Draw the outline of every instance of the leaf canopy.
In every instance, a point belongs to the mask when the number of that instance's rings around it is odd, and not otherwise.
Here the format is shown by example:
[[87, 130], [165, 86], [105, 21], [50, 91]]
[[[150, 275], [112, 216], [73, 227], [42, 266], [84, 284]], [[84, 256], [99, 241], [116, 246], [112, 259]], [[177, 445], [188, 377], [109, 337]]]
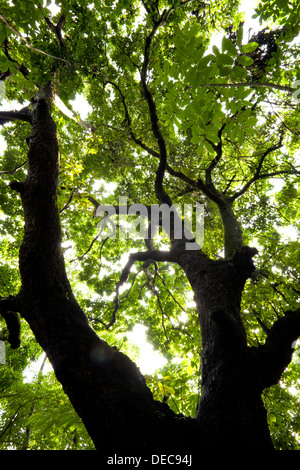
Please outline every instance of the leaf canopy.
[[[129, 204], [156, 204], [154, 182], [159, 160], [158, 148], [141, 83], [146, 39], [164, 11], [168, 13], [152, 41], [147, 72], [147, 86], [156, 105], [160, 128], [167, 146], [168, 166], [164, 183], [173, 201], [182, 204], [204, 203], [205, 212], [205, 234], [203, 251], [214, 260], [223, 257], [223, 225], [215, 202], [202, 191], [197, 182], [211, 177], [218, 191], [231, 198], [247, 244], [259, 248], [256, 274], [247, 284], [242, 298], [243, 318], [251, 346], [263, 342], [267, 330], [282, 312], [299, 305], [299, 219], [299, 102], [293, 95], [293, 84], [299, 79], [299, 11], [296, 1], [262, 0], [255, 11], [263, 26], [270, 24], [275, 33], [249, 39], [237, 1], [205, 2], [175, 0], [147, 1], [107, 0], [83, 1], [63, 0], [41, 6], [32, 1], [3, 1], [0, 10], [0, 79], [5, 81], [5, 99], [19, 107], [26, 105], [41, 86], [50, 80], [55, 84], [56, 94], [69, 110], [69, 117], [54, 103], [53, 114], [58, 130], [61, 158], [58, 199], [64, 236], [63, 247], [69, 276], [75, 293], [95, 330], [111, 344], [138, 361], [138, 351], [127, 335], [137, 323], [147, 326], [147, 339], [168, 361], [166, 366], [146, 379], [156, 398], [167, 401], [174, 410], [193, 416], [200, 391], [200, 366], [201, 334], [190, 286], [180, 267], [161, 263], [135, 264], [120, 296], [113, 328], [105, 328], [114, 316], [116, 287], [129, 252], [144, 249], [144, 239], [106, 239], [99, 236], [99, 218], [94, 216], [100, 204], [117, 206], [120, 197], [126, 196]], [[41, 353], [25, 325], [20, 353], [8, 349], [6, 365], [0, 365], [1, 399], [1, 448], [34, 449], [91, 448], [89, 438], [51, 375], [28, 384], [24, 379], [25, 366]], [[1, 154], [0, 183], [0, 243], [1, 249], [0, 296], [14, 295], [19, 289], [18, 253], [23, 231], [22, 208], [7, 186], [11, 179], [23, 180], [26, 175], [28, 123], [16, 122], [2, 127], [7, 147]], [[281, 382], [265, 394], [272, 436], [277, 448], [299, 448], [299, 369], [296, 356]], [[58, 25], [64, 14], [61, 43], [48, 25]], [[162, 233], [153, 241], [158, 248], [168, 246], [169, 240]], [[223, 31], [222, 44], [210, 44], [214, 31]], [[88, 111], [87, 118], [75, 105], [77, 97]], [[24, 429], [31, 430], [30, 440]], [[262, 60], [262, 50], [269, 51]], [[289, 415], [288, 431], [285, 424]]]

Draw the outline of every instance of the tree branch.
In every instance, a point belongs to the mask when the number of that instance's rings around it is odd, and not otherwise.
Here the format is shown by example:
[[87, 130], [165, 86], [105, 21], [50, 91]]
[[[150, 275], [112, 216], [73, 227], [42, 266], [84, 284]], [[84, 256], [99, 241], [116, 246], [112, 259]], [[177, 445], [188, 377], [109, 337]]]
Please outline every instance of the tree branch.
[[254, 182], [262, 178], [264, 178], [275, 175], [275, 173], [269, 174], [261, 174], [261, 171], [264, 161], [268, 154], [282, 147], [283, 136], [283, 132], [282, 131], [278, 144], [268, 148], [265, 152], [262, 153], [255, 172], [253, 176], [244, 186], [241, 190], [237, 192], [229, 198], [233, 201], [245, 193], [248, 189], [253, 183]]
[[115, 306], [112, 314], [111, 319], [108, 324], [107, 324], [101, 320], [98, 321], [107, 329], [108, 329], [115, 323], [116, 319], [116, 313], [119, 308], [120, 303], [119, 294], [120, 287], [127, 281], [131, 269], [135, 261], [167, 261], [176, 262], [176, 257], [172, 252], [166, 251], [154, 250], [152, 251], [131, 253], [127, 262], [121, 273], [120, 278], [116, 286], [116, 293], [114, 301]]
[[78, 123], [79, 125], [85, 129], [89, 130], [92, 132], [96, 131], [95, 130], [95, 126], [84, 121], [71, 110], [66, 106], [57, 94], [54, 94], [53, 98], [53, 102], [56, 106], [64, 115]]
[[177, 254], [173, 251], [153, 250], [151, 251], [139, 252], [131, 253], [127, 262], [121, 274], [118, 284], [119, 287], [126, 281], [130, 272], [131, 268], [136, 261], [143, 261], [143, 262], [147, 261], [170, 262], [177, 262], [178, 260]]
[[141, 86], [143, 93], [148, 105], [150, 116], [153, 134], [157, 142], [159, 148], [160, 162], [156, 173], [155, 186], [155, 192], [158, 199], [161, 203], [165, 203], [170, 206], [172, 205], [172, 201], [170, 197], [163, 188], [163, 180], [167, 163], [167, 150], [165, 141], [160, 129], [156, 106], [151, 93], [150, 92], [147, 85], [147, 74], [149, 62], [151, 43], [158, 29], [164, 22], [168, 14], [167, 10], [164, 10], [158, 22], [155, 22], [151, 32], [150, 33], [145, 42], [144, 58], [141, 73]]
[[27, 164], [28, 160], [25, 161], [25, 162], [15, 168], [11, 170], [4, 170], [0, 171], [0, 175], [11, 174], [15, 173], [17, 171], [23, 167]]
[[144, 150], [148, 152], [149, 154], [158, 158], [160, 158], [160, 154], [150, 147], [143, 143], [143, 141], [136, 136], [132, 128], [132, 123], [126, 102], [125, 97], [122, 91], [119, 86], [115, 83], [109, 80], [105, 82], [110, 84], [117, 90], [120, 95], [122, 103], [124, 108], [125, 116], [125, 120], [127, 124], [129, 135], [132, 140], [139, 146]]
[[290, 93], [294, 93], [296, 90], [296, 88], [271, 83], [257, 82], [251, 82], [249, 83], [233, 83], [227, 84], [229, 83], [206, 84], [202, 84], [198, 86], [201, 87], [221, 87], [225, 88], [238, 87], [258, 87], [275, 89], [283, 91], [286, 91]]
[[[29, 74], [29, 70], [22, 64], [20, 65], [16, 60], [12, 58], [9, 52], [9, 46], [8, 39], [7, 36], [4, 40], [4, 51], [5, 55], [9, 61], [16, 65], [16, 70], [21, 72], [25, 78]], [[6, 72], [2, 72], [0, 75], [0, 80], [4, 80], [8, 77], [14, 74], [14, 72], [10, 71], [10, 69], [9, 68]]]
[[29, 107], [27, 106], [18, 111], [0, 111], [0, 125], [6, 124], [8, 122], [16, 120], [21, 120], [27, 122], [32, 123], [32, 113]]
[[212, 146], [216, 153], [216, 157], [212, 160], [209, 166], [206, 170], [205, 172], [206, 176], [206, 185], [215, 189], [215, 188], [213, 184], [211, 176], [212, 172], [218, 164], [222, 157], [223, 150], [222, 145], [222, 133], [226, 125], [226, 123], [224, 123], [218, 132], [219, 143], [217, 144], [214, 143], [210, 141], [209, 142]]
[[258, 386], [262, 390], [278, 383], [282, 374], [292, 359], [294, 341], [298, 339], [300, 335], [300, 307], [294, 311], [288, 311], [273, 324], [272, 328], [268, 331], [267, 338], [264, 344], [257, 347], [253, 347], [249, 348], [249, 356], [252, 363], [252, 369]]
[[43, 11], [43, 7], [39, 4], [38, 7], [41, 11], [45, 21], [48, 26], [53, 33], [54, 33], [60, 49], [64, 48], [64, 43], [62, 37], [62, 29], [65, 23], [66, 19], [66, 15], [62, 14], [59, 19], [57, 25], [54, 25], [51, 20], [47, 17], [45, 15]]
[[71, 65], [69, 61], [65, 59], [61, 58], [45, 52], [31, 45], [29, 41], [17, 31], [1, 13], [0, 14], [0, 20], [23, 41], [24, 41], [28, 48], [38, 53], [40, 53], [51, 58], [62, 61], [68, 64], [69, 65]]
[[20, 338], [21, 326], [19, 317], [18, 313], [16, 313], [19, 309], [18, 301], [17, 297], [11, 297], [5, 298], [0, 300], [0, 314], [4, 319], [6, 323], [9, 335], [8, 336], [8, 341], [10, 344], [12, 349], [17, 349], [20, 345]]

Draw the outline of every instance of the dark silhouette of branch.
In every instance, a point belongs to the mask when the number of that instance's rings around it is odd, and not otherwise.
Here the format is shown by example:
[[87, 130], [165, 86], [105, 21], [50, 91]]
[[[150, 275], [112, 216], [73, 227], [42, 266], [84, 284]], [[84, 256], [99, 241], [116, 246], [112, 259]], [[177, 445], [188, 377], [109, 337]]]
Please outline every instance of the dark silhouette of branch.
[[[22, 64], [20, 65], [17, 60], [13, 59], [10, 54], [9, 51], [9, 45], [8, 38], [6, 37], [3, 42], [4, 46], [4, 53], [8, 60], [12, 63], [13, 63], [17, 71], [20, 71], [23, 75], [25, 78], [30, 73], [28, 69]], [[14, 74], [14, 72], [9, 69], [5, 72], [1, 72], [0, 75], [0, 80], [2, 81], [6, 79], [8, 77]]]
[[60, 213], [62, 213], [70, 204], [71, 203], [74, 196], [74, 195], [78, 189], [76, 186], [72, 191], [69, 198], [67, 202], [61, 210], [60, 208]]
[[8, 336], [8, 341], [10, 344], [12, 349], [17, 349], [20, 345], [20, 338], [21, 326], [19, 317], [18, 313], [16, 313], [19, 309], [18, 298], [13, 296], [8, 297], [0, 300], [0, 314], [4, 319], [6, 323], [9, 335]]
[[156, 173], [155, 186], [155, 192], [158, 199], [161, 203], [165, 203], [170, 206], [172, 205], [172, 201], [170, 197], [166, 192], [163, 186], [163, 181], [167, 163], [167, 150], [165, 140], [161, 132], [155, 103], [147, 85], [147, 76], [150, 54], [151, 43], [159, 27], [165, 22], [168, 13], [165, 9], [159, 20], [155, 22], [153, 27], [145, 42], [144, 57], [140, 76], [141, 78], [141, 88], [147, 103], [149, 111], [152, 129], [153, 134], [157, 142], [159, 150], [160, 159], [158, 168]]
[[66, 116], [76, 122], [83, 128], [88, 130], [92, 132], [94, 132], [96, 128], [93, 124], [82, 120], [81, 118], [65, 105], [65, 104], [56, 93], [55, 93], [53, 97], [53, 102], [56, 107]]
[[32, 123], [32, 113], [29, 107], [27, 106], [18, 111], [0, 111], [0, 125], [6, 124], [8, 122], [16, 120], [19, 120], [27, 122]]
[[0, 175], [11, 174], [15, 173], [17, 171], [23, 167], [27, 164], [27, 159], [25, 162], [15, 168], [11, 170], [4, 170], [0, 171]]
[[111, 81], [112, 80], [107, 80], [106, 82], [107, 84], [111, 84], [118, 92], [121, 98], [122, 104], [124, 108], [125, 116], [125, 121], [127, 125], [129, 137], [140, 147], [151, 155], [157, 157], [155, 158], [160, 158], [160, 153], [151, 148], [147, 145], [139, 138], [136, 135], [132, 128], [132, 123], [125, 97], [121, 89], [116, 83]]
[[212, 173], [213, 171], [220, 161], [222, 157], [223, 152], [222, 143], [222, 133], [226, 125], [226, 123], [224, 123], [221, 127], [218, 132], [219, 143], [217, 144], [214, 143], [210, 141], [209, 142], [212, 146], [216, 154], [216, 156], [211, 162], [209, 166], [206, 170], [205, 172], [206, 176], [206, 186], [215, 188], [212, 181]]
[[275, 384], [278, 383], [283, 372], [291, 361], [294, 348], [294, 341], [298, 339], [300, 335], [300, 308], [293, 311], [287, 311], [284, 316], [279, 318], [268, 331], [266, 340], [264, 344], [257, 347], [253, 347], [249, 348], [249, 356], [252, 363], [252, 370], [256, 378], [257, 386], [262, 390]]
[[252, 184], [256, 181], [263, 178], [272, 177], [279, 174], [286, 173], [288, 173], [284, 171], [269, 173], [262, 174], [261, 172], [264, 161], [268, 154], [272, 152], [281, 148], [283, 144], [283, 133], [282, 131], [278, 144], [274, 145], [273, 146], [268, 148], [265, 152], [262, 153], [255, 172], [253, 176], [244, 186], [241, 190], [237, 192], [229, 198], [233, 201], [245, 193]]
[[247, 83], [227, 83], [205, 84], [200, 84], [199, 87], [221, 87], [225, 88], [240, 87], [249, 87], [260, 88], [258, 87], [265, 88], [276, 89], [282, 91], [286, 91], [290, 93], [294, 93], [296, 90], [296, 88], [271, 83], [263, 82], [249, 82]]
[[48, 26], [53, 33], [54, 33], [60, 49], [64, 48], [64, 44], [62, 36], [62, 29], [65, 23], [66, 19], [66, 15], [62, 14], [59, 19], [57, 25], [54, 25], [50, 19], [44, 14], [42, 6], [39, 3], [38, 7], [41, 11], [45, 21]]

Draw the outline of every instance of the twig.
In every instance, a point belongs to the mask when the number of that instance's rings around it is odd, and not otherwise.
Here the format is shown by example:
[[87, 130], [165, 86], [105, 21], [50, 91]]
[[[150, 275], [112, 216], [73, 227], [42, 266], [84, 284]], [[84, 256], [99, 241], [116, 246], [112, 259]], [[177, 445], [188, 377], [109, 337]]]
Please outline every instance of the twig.
[[[157, 157], [155, 158], [160, 158], [160, 156], [158, 152], [148, 146], [140, 139], [136, 136], [132, 128], [132, 123], [129, 112], [126, 102], [125, 97], [122, 91], [119, 86], [115, 83], [109, 80], [105, 82], [112, 85], [116, 90], [117, 90], [120, 95], [122, 103], [124, 108], [125, 116], [125, 120], [127, 124], [129, 136], [134, 142], [144, 150], [148, 152], [151, 155]], [[112, 129], [115, 130], [119, 131], [119, 129]]]
[[78, 188], [76, 186], [72, 191], [70, 196], [67, 202], [64, 206], [60, 211], [61, 214], [67, 207], [68, 207], [72, 200], [74, 195]]
[[274, 145], [275, 146], [270, 147], [264, 152], [262, 154], [255, 172], [253, 176], [244, 186], [241, 190], [237, 192], [229, 198], [233, 201], [245, 193], [251, 185], [251, 184], [259, 179], [276, 176], [276, 175], [286, 173], [288, 173], [284, 171], [280, 171], [266, 174], [261, 174], [261, 171], [263, 163], [267, 155], [272, 152], [281, 148], [283, 144], [282, 145], [283, 137], [283, 133], [282, 133], [279, 140], [278, 144]]
[[107, 329], [108, 329], [115, 323], [116, 319], [116, 313], [119, 308], [120, 303], [119, 294], [120, 287], [127, 281], [130, 271], [135, 261], [147, 261], [151, 260], [156, 261], [165, 261], [176, 262], [176, 256], [170, 251], [165, 251], [155, 250], [151, 251], [131, 253], [127, 262], [121, 273], [120, 279], [116, 285], [116, 293], [114, 301], [115, 306], [112, 315], [110, 322], [107, 324], [100, 320], [99, 320], [102, 325]]
[[17, 167], [12, 170], [4, 170], [0, 171], [0, 175], [11, 174], [15, 173], [17, 171], [23, 167], [27, 164], [27, 159], [26, 161]]

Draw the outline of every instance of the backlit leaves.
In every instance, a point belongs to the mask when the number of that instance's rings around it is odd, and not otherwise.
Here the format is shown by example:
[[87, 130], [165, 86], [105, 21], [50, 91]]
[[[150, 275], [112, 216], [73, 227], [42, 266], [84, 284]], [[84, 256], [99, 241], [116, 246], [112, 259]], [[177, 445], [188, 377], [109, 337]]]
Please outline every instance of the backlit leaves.
[[[143, 2], [153, 6], [148, 14], [140, 2], [123, 0], [113, 2], [100, 0], [76, 2], [64, 0], [56, 4], [58, 13], [52, 15], [49, 1], [43, 10], [56, 25], [62, 11], [67, 15], [63, 31], [64, 49], [60, 50], [55, 37], [44, 22], [40, 8], [33, 2], [5, 2], [0, 12], [8, 17], [11, 24], [35, 47], [59, 58], [43, 56], [32, 50], [0, 21], [0, 72], [11, 74], [6, 82], [6, 98], [19, 101], [20, 107], [32, 97], [42, 82], [53, 79], [59, 97], [71, 108], [76, 95], [82, 95], [90, 105], [89, 115], [84, 117], [90, 128], [68, 118], [54, 106], [53, 115], [58, 131], [61, 157], [58, 196], [63, 233], [63, 250], [72, 287], [95, 330], [106, 340], [138, 362], [138, 351], [126, 335], [138, 323], [147, 326], [147, 339], [169, 362], [160, 370], [146, 379], [156, 399], [167, 402], [174, 411], [194, 416], [199, 397], [201, 337], [191, 289], [180, 268], [161, 263], [135, 264], [121, 294], [115, 324], [108, 332], [103, 326], [111, 320], [115, 305], [116, 286], [130, 251], [145, 250], [144, 240], [100, 239], [95, 214], [98, 204], [118, 204], [120, 195], [128, 197], [128, 203], [155, 204], [154, 182], [158, 164], [158, 147], [152, 131], [148, 108], [139, 82], [146, 40], [160, 11], [173, 7], [166, 24], [160, 28], [151, 46], [147, 83], [156, 106], [160, 129], [165, 140], [170, 168], [187, 176], [186, 181], [166, 171], [164, 185], [175, 202], [186, 203], [202, 202], [205, 207], [205, 237], [203, 251], [214, 260], [223, 257], [223, 227], [216, 205], [199, 190], [197, 182], [213, 164], [212, 181], [221, 194], [233, 196], [245, 186], [258, 171], [262, 154], [277, 143], [280, 132], [284, 132], [284, 148], [268, 154], [260, 166], [261, 174], [272, 176], [255, 180], [242, 197], [236, 200], [234, 208], [243, 230], [245, 244], [258, 247], [259, 254], [255, 259], [257, 270], [245, 287], [242, 302], [242, 313], [250, 345], [257, 345], [264, 340], [266, 330], [284, 310], [296, 307], [299, 301], [299, 194], [299, 108], [290, 95], [277, 90], [250, 86], [255, 80], [290, 86], [299, 75], [299, 65], [295, 59], [300, 48], [287, 42], [298, 28], [299, 21], [296, 2], [264, 1], [258, 4], [261, 19], [271, 18], [285, 25], [287, 34], [262, 70], [255, 61], [259, 43], [251, 40], [245, 44], [246, 30], [235, 13], [236, 1], [210, 2]], [[3, 392], [1, 399], [3, 429], [19, 407], [24, 413], [11, 428], [12, 444], [17, 448], [23, 446], [26, 426], [32, 430], [31, 448], [89, 448], [90, 443], [78, 419], [51, 378], [46, 378], [39, 386], [23, 386], [22, 375], [27, 363], [37, 356], [36, 344], [26, 329], [21, 353], [7, 350], [8, 365], [0, 368]], [[22, 239], [23, 216], [19, 199], [9, 191], [8, 183], [11, 179], [24, 180], [27, 172], [26, 162], [28, 125], [18, 123], [4, 127], [8, 148], [1, 156], [0, 180], [0, 242], [1, 256], [0, 275], [1, 297], [18, 291], [18, 249]], [[282, 384], [265, 396], [271, 430], [278, 448], [297, 446], [290, 433], [299, 434], [299, 421], [296, 415], [298, 394], [291, 400], [284, 388], [299, 385], [299, 369], [292, 364]], [[221, 44], [210, 44], [210, 36], [218, 28], [225, 31]], [[157, 247], [164, 248], [168, 241], [158, 237], [153, 241]], [[292, 431], [285, 431], [286, 418], [292, 416]], [[7, 36], [11, 61], [5, 53], [4, 41]], [[286, 230], [293, 226], [293, 237], [287, 238]], [[24, 75], [20, 70], [22, 63], [29, 73]], [[4, 449], [7, 444], [4, 438], [0, 443]], [[231, 26], [232, 35], [223, 29]], [[217, 153], [222, 146], [222, 156]]]

